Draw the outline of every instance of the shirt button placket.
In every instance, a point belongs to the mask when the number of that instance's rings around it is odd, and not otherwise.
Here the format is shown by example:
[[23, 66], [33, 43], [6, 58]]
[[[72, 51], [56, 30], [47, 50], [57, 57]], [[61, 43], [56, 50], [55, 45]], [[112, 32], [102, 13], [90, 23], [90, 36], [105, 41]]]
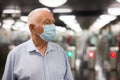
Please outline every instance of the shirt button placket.
[[48, 65], [47, 63], [46, 56], [44, 56], [43, 60], [44, 58], [44, 64], [43, 62], [44, 66], [45, 78], [47, 80], [51, 79], [49, 78], [49, 74]]

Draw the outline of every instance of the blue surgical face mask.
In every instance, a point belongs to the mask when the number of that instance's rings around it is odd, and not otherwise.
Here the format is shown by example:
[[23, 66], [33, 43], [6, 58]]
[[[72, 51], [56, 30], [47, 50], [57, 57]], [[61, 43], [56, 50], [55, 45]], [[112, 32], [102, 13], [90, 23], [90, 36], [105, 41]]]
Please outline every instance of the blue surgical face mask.
[[45, 25], [43, 26], [44, 30], [45, 31], [41, 34], [39, 34], [40, 38], [47, 42], [53, 41], [55, 37], [56, 33], [56, 28], [55, 24], [51, 24], [49, 25]]

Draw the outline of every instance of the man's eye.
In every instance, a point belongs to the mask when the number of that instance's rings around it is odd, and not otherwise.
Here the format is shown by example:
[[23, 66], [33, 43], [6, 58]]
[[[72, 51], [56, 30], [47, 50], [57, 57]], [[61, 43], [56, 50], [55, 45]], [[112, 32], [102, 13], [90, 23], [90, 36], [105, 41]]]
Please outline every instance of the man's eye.
[[45, 24], [50, 24], [54, 23], [54, 20], [47, 19], [42, 23]]
[[50, 24], [51, 22], [52, 21], [48, 19], [44, 21], [44, 24]]

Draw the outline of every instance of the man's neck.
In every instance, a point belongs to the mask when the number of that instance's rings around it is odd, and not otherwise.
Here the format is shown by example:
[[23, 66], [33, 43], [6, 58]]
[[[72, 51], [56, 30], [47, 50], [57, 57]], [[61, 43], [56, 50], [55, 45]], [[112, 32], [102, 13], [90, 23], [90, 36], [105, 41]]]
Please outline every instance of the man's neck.
[[45, 54], [47, 47], [48, 42], [46, 42], [39, 37], [38, 35], [34, 35], [33, 37], [32, 35], [32, 39], [35, 46], [42, 54], [44, 57], [45, 55]]

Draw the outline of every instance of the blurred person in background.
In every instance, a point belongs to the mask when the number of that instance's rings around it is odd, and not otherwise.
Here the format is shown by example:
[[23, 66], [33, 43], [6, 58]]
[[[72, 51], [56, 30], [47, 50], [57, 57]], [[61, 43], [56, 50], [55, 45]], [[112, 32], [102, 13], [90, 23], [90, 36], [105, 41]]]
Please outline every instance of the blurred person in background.
[[102, 68], [105, 67], [103, 66], [105, 61], [109, 62], [109, 58], [110, 48], [109, 50], [110, 46], [110, 42], [111, 36], [109, 33], [108, 29], [104, 29], [102, 30], [101, 30], [98, 36], [98, 40], [97, 51], [98, 54], [97, 59], [98, 59], [100, 63]]
[[117, 37], [118, 47], [119, 55], [120, 53], [120, 31]]
[[53, 16], [49, 9], [45, 8], [39, 8], [30, 12], [28, 16], [28, 22], [29, 28], [31, 32], [31, 39], [17, 46], [13, 49], [12, 49], [8, 55], [4, 72], [2, 79], [3, 80], [73, 80], [73, 77], [71, 71], [66, 53], [64, 50], [62, 50], [64, 49], [57, 44], [50, 41], [54, 40], [56, 32], [56, 28], [54, 23], [55, 21]]
[[120, 72], [120, 31], [118, 35], [117, 36], [118, 49], [118, 69]]

